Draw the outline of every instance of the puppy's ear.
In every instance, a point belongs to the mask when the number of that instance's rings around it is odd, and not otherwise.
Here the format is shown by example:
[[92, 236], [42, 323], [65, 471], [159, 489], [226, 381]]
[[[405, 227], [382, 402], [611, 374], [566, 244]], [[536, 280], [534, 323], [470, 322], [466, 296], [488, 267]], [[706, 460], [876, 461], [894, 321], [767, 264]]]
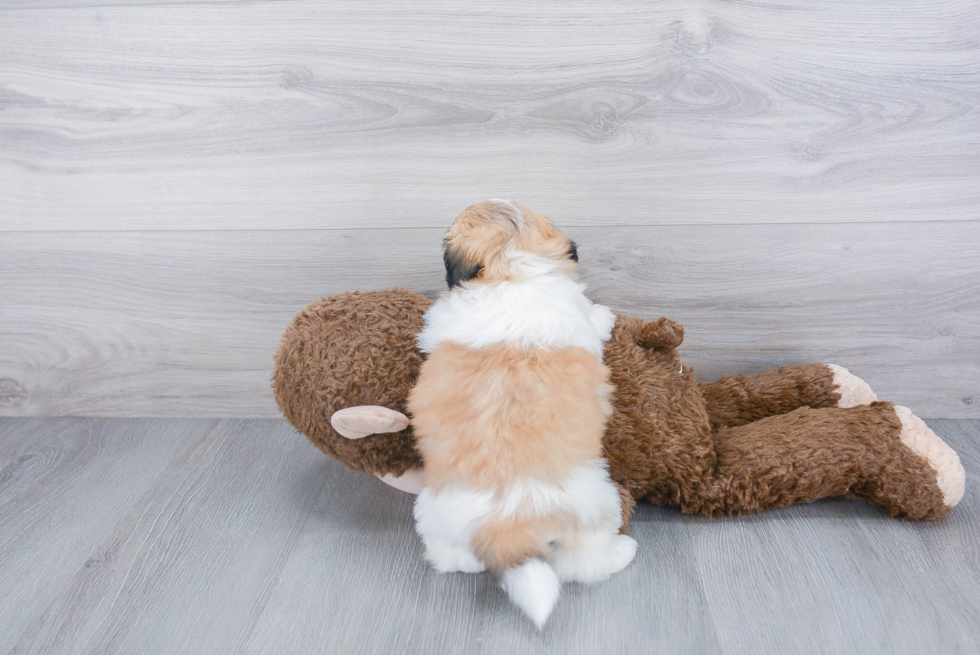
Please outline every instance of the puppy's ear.
[[579, 259], [577, 251], [577, 245], [574, 241], [570, 241], [570, 245], [568, 253], [569, 257], [575, 262], [578, 263]]
[[446, 271], [446, 278], [447, 284], [450, 290], [458, 286], [463, 282], [473, 279], [483, 268], [482, 264], [477, 264], [469, 265], [465, 263], [457, 256], [450, 252], [450, 250], [447, 246], [444, 250], [444, 260]]

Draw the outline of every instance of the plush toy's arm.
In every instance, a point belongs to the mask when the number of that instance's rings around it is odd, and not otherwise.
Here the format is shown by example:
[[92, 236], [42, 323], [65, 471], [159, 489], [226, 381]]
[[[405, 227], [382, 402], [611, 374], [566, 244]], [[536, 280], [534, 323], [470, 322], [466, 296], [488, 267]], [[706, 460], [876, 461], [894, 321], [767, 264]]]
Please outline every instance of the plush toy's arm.
[[843, 368], [820, 364], [786, 366], [752, 375], [729, 375], [714, 381], [699, 383], [713, 428], [743, 425], [766, 417], [784, 414], [804, 406], [816, 408], [861, 405], [877, 400], [869, 386]]

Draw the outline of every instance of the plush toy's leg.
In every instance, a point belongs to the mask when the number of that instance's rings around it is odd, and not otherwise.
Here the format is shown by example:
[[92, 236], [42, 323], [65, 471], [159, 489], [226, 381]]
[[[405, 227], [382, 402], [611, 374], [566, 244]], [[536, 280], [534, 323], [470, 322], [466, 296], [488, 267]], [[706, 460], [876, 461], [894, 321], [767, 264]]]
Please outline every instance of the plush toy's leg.
[[699, 382], [699, 387], [706, 402], [712, 427], [743, 425], [764, 418], [786, 413], [802, 407], [848, 407], [868, 404], [878, 399], [865, 382], [840, 366], [819, 364], [785, 366], [753, 375], [730, 375], [711, 382]]
[[914, 415], [909, 408], [895, 405], [895, 411], [903, 425], [900, 437], [902, 443], [926, 461], [937, 474], [937, 484], [942, 492], [945, 506], [952, 508], [961, 500], [965, 492], [965, 472], [956, 452], [950, 447], [918, 417]]
[[721, 427], [713, 433], [718, 460], [711, 480], [705, 480], [700, 496], [683, 503], [683, 510], [704, 515], [727, 515], [773, 508], [827, 497], [845, 495], [856, 496], [880, 504], [891, 517], [934, 520], [946, 514], [962, 498], [965, 475], [956, 453], [908, 409], [880, 402], [849, 408], [804, 408], [737, 427]]

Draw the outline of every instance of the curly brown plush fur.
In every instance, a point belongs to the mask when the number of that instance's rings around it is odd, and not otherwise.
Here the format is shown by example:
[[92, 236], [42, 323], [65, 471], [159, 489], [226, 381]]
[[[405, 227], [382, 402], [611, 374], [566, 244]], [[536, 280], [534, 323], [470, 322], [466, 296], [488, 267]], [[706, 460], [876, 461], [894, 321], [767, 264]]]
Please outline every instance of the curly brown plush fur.
[[284, 334], [274, 362], [273, 388], [281, 411], [296, 429], [307, 436], [315, 446], [350, 469], [381, 475], [389, 473], [398, 475], [423, 465], [411, 426], [399, 433], [372, 435], [356, 440], [345, 439], [331, 427], [330, 419], [335, 411], [351, 406], [378, 405], [405, 412], [408, 394], [417, 379], [423, 358], [416, 346], [415, 337], [422, 327], [422, 316], [432, 301], [405, 289], [365, 293], [352, 292], [322, 299], [299, 312]]
[[[840, 397], [831, 368], [822, 364], [788, 366], [751, 376], [732, 375], [713, 382], [696, 382], [693, 369], [682, 366], [676, 349], [683, 340], [683, 326], [664, 318], [653, 321], [619, 315], [603, 357], [612, 374], [614, 412], [605, 428], [604, 447], [612, 479], [620, 486], [623, 497], [679, 507], [685, 512], [707, 516], [729, 515], [807, 502], [830, 496], [849, 495], [879, 503], [890, 516], [931, 520], [946, 515], [959, 497], [939, 486], [936, 469], [907, 443], [909, 436], [891, 403], [880, 402], [848, 408], [838, 407]], [[365, 293], [348, 293], [322, 299], [300, 312], [285, 333], [276, 356], [273, 383], [276, 399], [286, 418], [316, 446], [351, 469], [368, 473], [400, 475], [423, 464], [411, 429], [347, 440], [331, 427], [330, 418], [338, 409], [363, 405], [378, 405], [404, 412], [408, 393], [416, 381], [423, 358], [414, 341], [431, 301], [404, 288]], [[953, 478], [964, 475], [953, 453]], [[624, 503], [624, 514], [632, 511], [632, 503]]]

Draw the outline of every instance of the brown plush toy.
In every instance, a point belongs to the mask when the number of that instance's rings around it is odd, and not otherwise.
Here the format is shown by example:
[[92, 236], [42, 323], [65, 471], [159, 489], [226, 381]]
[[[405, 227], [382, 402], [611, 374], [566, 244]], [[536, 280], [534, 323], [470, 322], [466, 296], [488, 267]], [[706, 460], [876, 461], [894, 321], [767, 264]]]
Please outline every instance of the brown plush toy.
[[[702, 516], [733, 515], [846, 494], [880, 504], [891, 517], [933, 520], [947, 514], [963, 495], [966, 476], [956, 453], [907, 408], [878, 401], [868, 385], [839, 366], [816, 364], [788, 366], [750, 376], [734, 375], [710, 382], [696, 382], [692, 368], [682, 366], [676, 349], [683, 340], [683, 326], [664, 318], [653, 321], [619, 315], [603, 356], [616, 391], [603, 442], [611, 477], [620, 487], [626, 519], [640, 498]], [[424, 357], [414, 342], [431, 301], [408, 290], [395, 289], [364, 293], [347, 293], [321, 299], [300, 312], [285, 333], [275, 359], [273, 389], [284, 416], [318, 448], [351, 469], [377, 475], [399, 489], [416, 492], [422, 487], [422, 462], [409, 421], [403, 412]]]

